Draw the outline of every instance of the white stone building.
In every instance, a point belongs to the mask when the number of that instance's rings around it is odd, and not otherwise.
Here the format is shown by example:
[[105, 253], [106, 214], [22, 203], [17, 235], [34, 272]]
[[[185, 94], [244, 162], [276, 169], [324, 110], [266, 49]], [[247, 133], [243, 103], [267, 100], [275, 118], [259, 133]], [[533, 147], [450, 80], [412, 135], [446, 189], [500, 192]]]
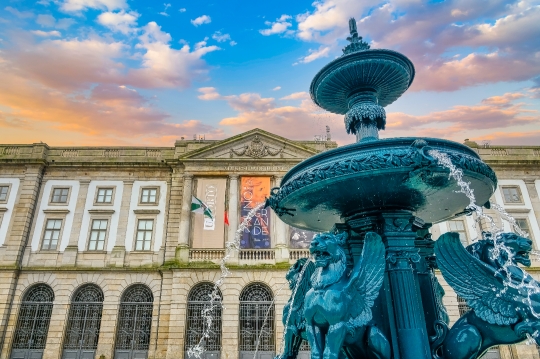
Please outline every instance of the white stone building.
[[[50, 147], [43, 143], [27, 145], [0, 145], [0, 358], [101, 358], [183, 358], [187, 347], [198, 341], [202, 324], [199, 313], [213, 281], [221, 275], [217, 262], [224, 256], [224, 243], [233, 239], [239, 223], [250, 203], [258, 202], [297, 163], [319, 152], [336, 147], [333, 141], [293, 141], [257, 129], [220, 141], [178, 140], [173, 147]], [[214, 323], [211, 337], [206, 343], [206, 358], [253, 358], [256, 341], [260, 338], [258, 358], [270, 359], [279, 351], [282, 329], [281, 312], [290, 294], [284, 277], [290, 263], [308, 254], [300, 234], [292, 231], [271, 212], [257, 214], [251, 234], [243, 238], [244, 250], [229, 260], [231, 273], [221, 288], [224, 307]], [[540, 249], [540, 147], [511, 147], [481, 148], [467, 141], [498, 174], [499, 187], [493, 199], [516, 217], [521, 228], [529, 233], [536, 247]], [[434, 238], [449, 230], [461, 232], [464, 244], [478, 238], [480, 230], [471, 216], [432, 226]], [[512, 358], [540, 358], [536, 346], [519, 345], [500, 348], [489, 353], [495, 357]], [[216, 214], [212, 222], [191, 211], [192, 196], [203, 199]], [[446, 286], [445, 303], [453, 322], [459, 317], [458, 297]], [[540, 261], [534, 261], [530, 271], [536, 278], [540, 272]], [[500, 222], [510, 231], [508, 223]]]

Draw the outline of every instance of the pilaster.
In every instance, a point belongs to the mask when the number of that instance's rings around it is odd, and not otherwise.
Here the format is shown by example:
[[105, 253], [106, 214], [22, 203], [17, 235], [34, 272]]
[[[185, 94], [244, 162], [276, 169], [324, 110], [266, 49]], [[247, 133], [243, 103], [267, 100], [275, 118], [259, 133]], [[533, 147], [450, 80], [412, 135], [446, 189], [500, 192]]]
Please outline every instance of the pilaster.
[[[87, 197], [90, 180], [81, 180], [80, 183], [79, 194], [76, 203], [75, 211], [73, 221], [73, 228], [81, 228], [84, 214], [85, 205]], [[69, 240], [68, 245], [65, 249], [62, 258], [62, 266], [75, 266], [77, 258], [78, 250], [79, 231], [76, 230], [71, 232]]]
[[180, 217], [179, 244], [176, 253], [176, 259], [181, 263], [188, 263], [189, 261], [190, 232], [191, 212], [191, 207], [193, 180], [193, 174], [184, 174], [183, 179], [184, 180], [183, 187], [182, 205]]
[[123, 189], [121, 203], [121, 207], [116, 242], [111, 252], [109, 265], [117, 267], [123, 267], [126, 253], [125, 246], [126, 240], [133, 240], [133, 238], [129, 239], [126, 238], [130, 204], [134, 180], [125, 180], [123, 183]]
[[[227, 232], [227, 241], [232, 243], [235, 239], [235, 235], [239, 225], [239, 215], [238, 211], [239, 197], [239, 186], [238, 182], [239, 176], [235, 174], [231, 174], [229, 177], [229, 189], [228, 212], [228, 216], [229, 224]], [[238, 252], [233, 252], [229, 261], [229, 263], [238, 263]]]
[[[285, 262], [289, 262], [288, 236], [288, 227], [274, 212], [273, 217], [275, 221], [275, 227], [276, 232], [274, 236], [275, 240], [275, 252], [276, 263]], [[281, 183], [282, 177], [280, 176], [274, 176], [274, 185], [277, 186]]]

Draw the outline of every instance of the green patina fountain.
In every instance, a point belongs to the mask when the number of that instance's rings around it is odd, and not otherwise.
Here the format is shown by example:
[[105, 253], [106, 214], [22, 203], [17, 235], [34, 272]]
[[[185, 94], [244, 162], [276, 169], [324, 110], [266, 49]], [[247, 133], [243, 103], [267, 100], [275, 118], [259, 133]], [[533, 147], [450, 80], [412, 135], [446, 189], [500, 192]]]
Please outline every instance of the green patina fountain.
[[[386, 127], [385, 107], [398, 99], [413, 82], [415, 71], [412, 61], [398, 52], [382, 49], [372, 49], [358, 36], [355, 19], [350, 19], [350, 45], [344, 47], [342, 56], [332, 61], [315, 75], [310, 88], [311, 97], [317, 105], [331, 112], [345, 115], [346, 131], [356, 135], [356, 143], [321, 153], [301, 163], [289, 171], [278, 188], [274, 188], [267, 203], [285, 223], [295, 227], [323, 233], [313, 239], [310, 249], [313, 260], [302, 259], [286, 274], [294, 293], [284, 311], [285, 343], [282, 358], [295, 358], [303, 338], [309, 342], [313, 359], [349, 358], [408, 359], [443, 358], [467, 359], [480, 357], [491, 345], [517, 343], [532, 335], [536, 340], [540, 323], [533, 308], [540, 307], [540, 289], [537, 282], [517, 266], [518, 262], [526, 265], [532, 241], [513, 234], [495, 234], [465, 249], [453, 232], [436, 242], [432, 240], [429, 231], [430, 225], [489, 207], [489, 200], [498, 184], [495, 174], [471, 148], [455, 142], [433, 138], [399, 138], [379, 139], [378, 132]], [[444, 291], [434, 275], [438, 265], [446, 280], [473, 309], [449, 329], [448, 316], [442, 302]], [[468, 196], [456, 194], [461, 185], [471, 191]]]

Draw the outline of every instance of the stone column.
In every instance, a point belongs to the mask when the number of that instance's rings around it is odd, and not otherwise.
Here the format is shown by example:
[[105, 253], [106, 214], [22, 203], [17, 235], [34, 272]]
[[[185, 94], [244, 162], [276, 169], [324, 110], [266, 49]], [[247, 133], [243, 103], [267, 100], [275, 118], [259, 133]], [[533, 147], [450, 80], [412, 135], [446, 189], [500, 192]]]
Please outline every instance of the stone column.
[[[86, 200], [88, 195], [88, 191], [90, 180], [80, 180], [80, 187], [78, 197], [76, 201], [76, 205], [75, 210], [73, 221], [73, 229], [81, 228], [82, 222], [84, 215]], [[67, 266], [75, 266], [77, 257], [78, 249], [78, 242], [80, 234], [80, 231], [72, 230], [67, 247], [66, 247], [62, 257], [62, 265]]]
[[180, 263], [188, 263], [189, 261], [190, 232], [191, 212], [192, 190], [193, 174], [184, 174], [182, 205], [180, 219], [179, 242], [177, 251], [176, 258]]
[[[276, 263], [288, 263], [289, 259], [288, 238], [288, 225], [286, 224], [274, 213], [272, 217], [275, 222], [274, 227], [276, 232], [274, 235], [275, 243]], [[274, 186], [279, 186], [283, 177], [279, 176], [274, 176]]]
[[133, 240], [133, 238], [126, 239], [127, 227], [128, 222], [133, 185], [134, 181], [132, 180], [125, 180], [123, 183], [123, 188], [119, 218], [117, 233], [115, 244], [111, 252], [110, 261], [109, 265], [117, 267], [123, 267], [125, 256], [125, 246], [126, 240]]
[[[230, 174], [229, 177], [229, 189], [228, 212], [228, 217], [229, 223], [227, 235], [227, 241], [231, 242], [234, 241], [235, 237], [239, 224], [239, 201], [238, 180], [239, 176], [236, 174]], [[231, 261], [238, 263], [238, 253], [236, 252], [232, 254]]]
[[431, 357], [423, 314], [423, 307], [413, 269], [412, 263], [420, 261], [420, 256], [414, 242], [417, 233], [413, 230], [413, 222], [416, 218], [406, 212], [395, 212], [382, 215], [384, 219], [384, 234], [388, 242], [387, 259], [388, 273], [393, 304], [400, 355], [401, 359], [427, 359]]

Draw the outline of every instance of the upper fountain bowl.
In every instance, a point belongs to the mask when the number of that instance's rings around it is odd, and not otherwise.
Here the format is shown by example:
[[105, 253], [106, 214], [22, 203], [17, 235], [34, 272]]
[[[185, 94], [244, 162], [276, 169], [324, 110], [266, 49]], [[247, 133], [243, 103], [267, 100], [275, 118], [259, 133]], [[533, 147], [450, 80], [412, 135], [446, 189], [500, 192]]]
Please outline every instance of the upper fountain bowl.
[[409, 87], [414, 79], [415, 71], [412, 62], [405, 56], [395, 51], [384, 49], [368, 49], [345, 54], [329, 63], [317, 73], [312, 82], [310, 88], [311, 99], [319, 106], [332, 113], [345, 114], [353, 105], [358, 94], [371, 93], [374, 97], [377, 104], [384, 107], [392, 103], [402, 95]]

